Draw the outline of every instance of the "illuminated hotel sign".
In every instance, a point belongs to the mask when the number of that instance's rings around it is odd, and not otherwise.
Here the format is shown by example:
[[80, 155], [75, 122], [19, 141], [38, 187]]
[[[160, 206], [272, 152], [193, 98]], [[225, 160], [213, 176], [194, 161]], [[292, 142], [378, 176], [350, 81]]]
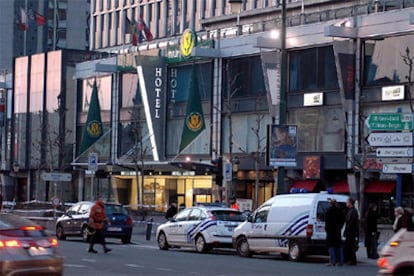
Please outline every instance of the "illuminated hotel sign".
[[404, 86], [402, 85], [397, 85], [399, 86], [394, 86], [382, 87], [382, 99], [383, 101], [398, 100], [403, 100], [404, 98]]
[[304, 106], [319, 106], [323, 105], [323, 93], [306, 93], [308, 94], [304, 94]]
[[165, 127], [166, 81], [166, 69], [165, 60], [163, 57], [153, 56], [144, 56], [140, 55], [136, 56], [139, 88], [141, 93], [149, 135], [149, 137], [151, 144], [154, 161], [159, 161], [160, 156], [164, 156], [165, 147], [164, 146], [164, 139], [165, 135], [164, 131]]

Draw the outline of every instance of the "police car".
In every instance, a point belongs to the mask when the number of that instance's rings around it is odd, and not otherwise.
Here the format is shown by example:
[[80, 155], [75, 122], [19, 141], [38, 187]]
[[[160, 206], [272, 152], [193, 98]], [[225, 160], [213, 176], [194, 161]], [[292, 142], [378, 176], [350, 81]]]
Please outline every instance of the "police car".
[[172, 247], [192, 247], [198, 252], [206, 252], [213, 248], [226, 247], [232, 247], [232, 234], [234, 229], [247, 218], [239, 211], [230, 208], [210, 206], [197, 206], [184, 209], [167, 222], [161, 225], [157, 229], [156, 237], [160, 250], [167, 250]]

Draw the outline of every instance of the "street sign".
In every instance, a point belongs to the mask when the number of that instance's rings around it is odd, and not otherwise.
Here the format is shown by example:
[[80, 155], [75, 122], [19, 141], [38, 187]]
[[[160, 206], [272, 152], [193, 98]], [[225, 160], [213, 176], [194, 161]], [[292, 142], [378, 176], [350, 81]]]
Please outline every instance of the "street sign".
[[98, 168], [98, 157], [97, 153], [89, 153], [88, 158], [88, 170], [96, 172]]
[[398, 133], [371, 133], [367, 138], [367, 140], [370, 146], [413, 146], [413, 133], [400, 132]]
[[380, 147], [382, 148], [377, 148], [376, 152], [376, 156], [379, 157], [413, 157], [413, 148], [405, 147], [401, 148], [401, 147], [390, 148], [386, 148]]
[[384, 164], [406, 164], [411, 163], [413, 162], [413, 158], [407, 157], [379, 157], [381, 158], [377, 158], [377, 162]]
[[413, 165], [411, 164], [384, 164], [383, 167], [382, 172], [385, 173], [398, 173], [402, 174], [406, 173], [408, 174], [412, 173], [412, 169]]
[[374, 131], [394, 131], [413, 130], [413, 113], [380, 113], [378, 114], [370, 114], [365, 121], [366, 126], [370, 129]]
[[42, 172], [41, 177], [44, 181], [64, 182], [68, 182], [72, 181], [72, 175], [69, 173], [43, 173]]

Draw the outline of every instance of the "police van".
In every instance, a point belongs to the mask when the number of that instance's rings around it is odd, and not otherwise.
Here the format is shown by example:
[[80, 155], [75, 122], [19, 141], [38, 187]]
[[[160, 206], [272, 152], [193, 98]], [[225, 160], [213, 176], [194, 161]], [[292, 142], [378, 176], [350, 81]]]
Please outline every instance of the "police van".
[[325, 214], [329, 206], [329, 199], [335, 199], [342, 210], [346, 213], [346, 202], [348, 197], [344, 195], [339, 195], [323, 193], [303, 193], [276, 195], [264, 203], [244, 222], [235, 229], [232, 236], [233, 246], [241, 257], [249, 257], [255, 254], [272, 253], [276, 252], [293, 261], [297, 261], [307, 254], [319, 254], [328, 255], [328, 250], [326, 244], [325, 219]]

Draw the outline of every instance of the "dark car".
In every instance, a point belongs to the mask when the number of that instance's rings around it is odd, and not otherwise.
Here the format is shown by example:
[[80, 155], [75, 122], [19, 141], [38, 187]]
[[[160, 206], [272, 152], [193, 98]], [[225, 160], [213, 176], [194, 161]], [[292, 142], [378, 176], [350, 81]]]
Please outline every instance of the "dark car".
[[0, 275], [26, 275], [30, 274], [43, 275], [63, 275], [63, 259], [57, 253], [57, 246], [58, 242], [56, 238], [47, 234], [43, 227], [27, 219], [14, 215], [6, 213], [0, 213]]
[[[84, 241], [89, 241], [91, 236], [88, 225], [90, 211], [95, 202], [84, 201], [82, 202], [78, 202], [65, 212], [65, 214], [58, 218], [56, 225], [56, 234], [57, 238], [62, 240], [69, 236], [81, 236]], [[120, 238], [123, 244], [130, 243], [132, 231], [132, 220], [125, 209], [121, 204], [113, 203], [104, 203], [105, 211], [110, 223], [105, 225], [105, 236], [109, 238]]]

